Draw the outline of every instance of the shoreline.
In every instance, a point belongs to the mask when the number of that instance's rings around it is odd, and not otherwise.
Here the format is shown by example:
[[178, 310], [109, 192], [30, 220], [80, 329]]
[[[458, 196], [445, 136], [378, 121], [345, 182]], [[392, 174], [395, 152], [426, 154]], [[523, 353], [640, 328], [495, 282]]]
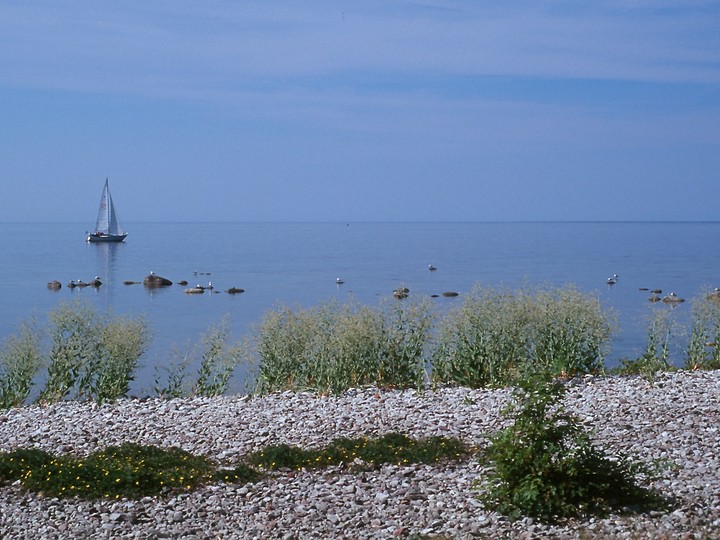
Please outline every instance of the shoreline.
[[[341, 467], [273, 474], [252, 485], [212, 485], [168, 498], [86, 501], [46, 498], [11, 485], [0, 488], [0, 530], [5, 538], [83, 538], [89, 536], [108, 538], [400, 538], [418, 535], [463, 538], [503, 536], [522, 538], [606, 538], [709, 537], [720, 535], [720, 371], [694, 372], [680, 371], [661, 374], [651, 383], [639, 377], [587, 376], [570, 381], [565, 403], [569, 412], [576, 413], [594, 429], [596, 441], [610, 452], [619, 451], [647, 464], [663, 461], [674, 464], [654, 485], [663, 495], [677, 498], [677, 505], [667, 513], [574, 520], [560, 525], [545, 525], [525, 519], [512, 523], [499, 514], [484, 511], [475, 497], [474, 482], [485, 470], [476, 458], [449, 464], [400, 466], [390, 465], [357, 475]], [[225, 396], [216, 398], [124, 399], [109, 405], [69, 401], [43, 407], [31, 406], [0, 412], [0, 451], [32, 446], [55, 452], [83, 454], [124, 442], [180, 447], [230, 465], [249, 452], [280, 443], [316, 448], [340, 436], [378, 435], [395, 430], [416, 438], [437, 435], [456, 437], [470, 444], [485, 445], [485, 437], [505, 424], [500, 412], [510, 398], [510, 389], [485, 390], [451, 387], [421, 392], [356, 389], [337, 396], [285, 392], [261, 397]]]

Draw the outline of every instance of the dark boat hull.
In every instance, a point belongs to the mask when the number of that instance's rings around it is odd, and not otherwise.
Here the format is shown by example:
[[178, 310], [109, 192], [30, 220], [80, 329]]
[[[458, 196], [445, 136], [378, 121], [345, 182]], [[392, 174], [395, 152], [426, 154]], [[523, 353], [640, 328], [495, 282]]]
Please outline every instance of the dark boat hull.
[[111, 243], [122, 242], [128, 234], [117, 235], [113, 235], [101, 233], [96, 233], [94, 234], [89, 234], [87, 237], [87, 242], [94, 243]]

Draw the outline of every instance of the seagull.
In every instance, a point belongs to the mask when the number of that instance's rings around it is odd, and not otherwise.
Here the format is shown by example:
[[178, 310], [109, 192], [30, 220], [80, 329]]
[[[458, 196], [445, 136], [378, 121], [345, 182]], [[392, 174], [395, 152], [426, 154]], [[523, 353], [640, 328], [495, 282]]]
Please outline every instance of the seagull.
[[608, 285], [612, 285], [616, 284], [619, 277], [617, 274], [614, 274], [614, 275], [610, 277], [607, 279], [607, 283]]
[[430, 264], [428, 266], [428, 270], [431, 271], [436, 271], [437, 269], [434, 265]]
[[344, 279], [343, 281], [339, 276], [337, 279], [336, 277], [336, 284], [338, 284], [339, 285], [344, 283]]

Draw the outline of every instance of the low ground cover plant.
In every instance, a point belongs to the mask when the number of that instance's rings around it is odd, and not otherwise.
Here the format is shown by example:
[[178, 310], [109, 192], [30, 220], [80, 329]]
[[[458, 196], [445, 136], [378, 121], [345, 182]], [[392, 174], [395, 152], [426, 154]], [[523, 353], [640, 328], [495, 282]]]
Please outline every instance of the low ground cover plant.
[[250, 463], [268, 470], [314, 468], [342, 464], [357, 463], [370, 467], [374, 467], [387, 463], [401, 465], [411, 463], [434, 463], [444, 459], [453, 460], [466, 456], [471, 450], [457, 439], [438, 436], [415, 440], [398, 433], [390, 433], [375, 439], [365, 437], [336, 439], [327, 446], [319, 449], [306, 449], [282, 444], [269, 446], [264, 449], [249, 456]]
[[36, 448], [26, 448], [0, 454], [0, 485], [17, 481], [30, 490], [61, 498], [74, 497], [86, 499], [109, 498], [136, 498], [167, 495], [179, 491], [189, 491], [212, 482], [243, 484], [256, 481], [263, 476], [257, 467], [270, 471], [281, 469], [321, 468], [342, 463], [349, 464], [358, 458], [372, 468], [385, 463], [432, 463], [442, 460], [455, 460], [466, 456], [470, 450], [457, 439], [438, 437], [416, 440], [399, 433], [392, 433], [378, 438], [337, 439], [322, 449], [309, 450], [285, 445], [272, 445], [248, 456], [232, 468], [221, 467], [215, 462], [204, 456], [197, 456], [178, 448], [160, 448], [155, 446], [130, 443], [110, 447], [83, 457], [69, 455], [57, 456]]
[[487, 507], [514, 518], [526, 516], [552, 521], [570, 517], [603, 514], [612, 511], [626, 511], [630, 508], [640, 511], [667, 508], [667, 502], [655, 492], [639, 483], [641, 479], [649, 480], [654, 473], [647, 468], [623, 455], [612, 456], [592, 442], [590, 435], [578, 418], [565, 410], [561, 402], [567, 390], [562, 382], [545, 375], [522, 382], [515, 390], [512, 402], [504, 413], [514, 423], [490, 438], [490, 444], [483, 455], [492, 468], [488, 476], [479, 483], [481, 490], [480, 498]]

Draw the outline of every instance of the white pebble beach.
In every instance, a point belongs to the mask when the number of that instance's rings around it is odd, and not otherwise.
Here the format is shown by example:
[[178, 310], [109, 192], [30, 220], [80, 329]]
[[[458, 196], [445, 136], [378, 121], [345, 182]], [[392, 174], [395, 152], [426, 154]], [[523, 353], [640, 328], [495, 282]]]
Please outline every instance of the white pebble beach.
[[[486, 511], [478, 501], [476, 482], [486, 470], [477, 457], [436, 465], [383, 466], [379, 470], [357, 473], [345, 467], [273, 473], [254, 483], [243, 485], [216, 484], [168, 497], [149, 497], [139, 500], [96, 500], [58, 499], [27, 491], [17, 484], [0, 487], [0, 536], [4, 539], [43, 539], [88, 538], [129, 539], [180, 538], [188, 539], [429, 538], [720, 538], [720, 371], [660, 374], [652, 383], [640, 377], [583, 377], [570, 382], [565, 404], [592, 428], [597, 444], [609, 451], [620, 451], [646, 464], [661, 462], [671, 465], [653, 487], [676, 501], [671, 511], [634, 515], [613, 515], [546, 525], [528, 518], [513, 522], [498, 513]], [[64, 402], [49, 406], [29, 406], [0, 412], [0, 452], [33, 446], [55, 453], [85, 454], [125, 442], [179, 447], [193, 453], [206, 455], [224, 465], [233, 465], [244, 455], [270, 444], [284, 443], [317, 448], [339, 437], [401, 432], [415, 438], [437, 435], [456, 437], [471, 445], [486, 445], [488, 436], [508, 422], [500, 415], [510, 396], [510, 390], [442, 389], [421, 391], [352, 390], [338, 396], [286, 392], [262, 397], [237, 396], [185, 399], [125, 399], [103, 406], [82, 402]]]

